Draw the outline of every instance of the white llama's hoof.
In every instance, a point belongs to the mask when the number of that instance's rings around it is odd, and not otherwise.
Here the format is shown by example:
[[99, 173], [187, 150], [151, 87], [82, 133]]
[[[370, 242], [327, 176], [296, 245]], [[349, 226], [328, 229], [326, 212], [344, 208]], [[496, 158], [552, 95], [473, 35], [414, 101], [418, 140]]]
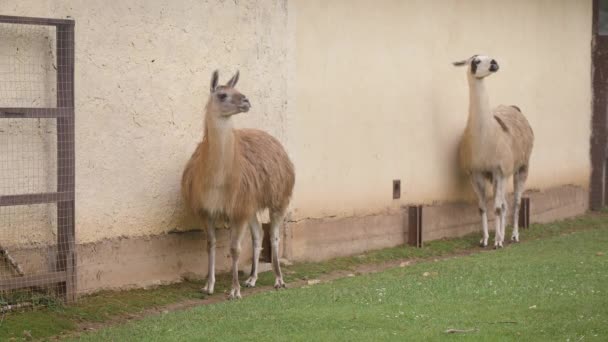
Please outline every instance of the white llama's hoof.
[[518, 243], [519, 242], [519, 238], [518, 235], [514, 235], [511, 237], [511, 241], [515, 243]]
[[480, 247], [485, 248], [486, 248], [488, 244], [487, 245], [487, 241], [483, 241], [485, 240], [484, 239], [480, 240]]
[[214, 283], [207, 281], [207, 284], [200, 290], [205, 294], [212, 295], [214, 292]]
[[245, 283], [245, 286], [248, 287], [252, 288], [256, 286], [257, 278], [252, 276], [248, 278]]
[[278, 290], [278, 289], [285, 288], [286, 288], [286, 285], [282, 278], [277, 278], [275, 281], [275, 283], [274, 288]]
[[233, 288], [233, 290], [232, 288], [228, 297], [229, 300], [233, 300], [240, 299], [242, 298], [240, 293], [240, 289], [237, 289]]
[[503, 248], [503, 243], [501, 242], [496, 242], [494, 248], [495, 249], [499, 249]]

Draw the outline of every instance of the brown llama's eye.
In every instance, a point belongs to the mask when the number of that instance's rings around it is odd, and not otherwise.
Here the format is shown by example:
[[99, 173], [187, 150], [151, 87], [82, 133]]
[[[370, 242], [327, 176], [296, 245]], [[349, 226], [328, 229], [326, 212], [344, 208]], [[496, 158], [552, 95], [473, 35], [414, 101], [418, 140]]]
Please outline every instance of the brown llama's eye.
[[223, 93], [220, 93], [217, 95], [220, 101], [224, 101], [227, 97], [227, 94]]

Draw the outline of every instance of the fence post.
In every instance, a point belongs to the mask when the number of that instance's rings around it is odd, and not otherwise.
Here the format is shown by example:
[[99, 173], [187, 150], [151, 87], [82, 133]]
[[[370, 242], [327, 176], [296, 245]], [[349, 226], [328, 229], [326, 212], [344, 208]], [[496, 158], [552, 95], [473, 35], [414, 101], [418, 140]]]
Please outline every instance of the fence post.
[[57, 202], [57, 227], [58, 231], [57, 238], [58, 248], [57, 265], [58, 271], [66, 271], [66, 282], [60, 285], [60, 292], [64, 295], [67, 302], [73, 302], [76, 298], [76, 266], [75, 243], [75, 140], [74, 90], [74, 23], [56, 25], [57, 55], [57, 107], [68, 109], [68, 115], [57, 118], [57, 192], [69, 194], [68, 200]]

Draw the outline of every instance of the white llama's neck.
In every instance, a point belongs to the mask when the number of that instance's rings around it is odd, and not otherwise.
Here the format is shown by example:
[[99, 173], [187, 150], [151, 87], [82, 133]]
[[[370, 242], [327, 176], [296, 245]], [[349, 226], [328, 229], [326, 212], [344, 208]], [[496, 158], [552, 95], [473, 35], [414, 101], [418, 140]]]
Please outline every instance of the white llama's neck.
[[476, 78], [469, 73], [468, 77], [469, 89], [469, 116], [467, 126], [474, 132], [473, 136], [481, 138], [487, 133], [491, 126], [490, 126], [492, 118], [489, 102], [489, 98], [486, 89], [484, 80]]

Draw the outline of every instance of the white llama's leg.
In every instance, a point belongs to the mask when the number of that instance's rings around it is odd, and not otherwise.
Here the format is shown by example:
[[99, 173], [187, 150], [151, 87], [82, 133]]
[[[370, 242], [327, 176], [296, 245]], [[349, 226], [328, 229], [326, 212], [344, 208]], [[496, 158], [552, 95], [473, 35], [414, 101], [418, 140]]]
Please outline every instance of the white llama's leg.
[[517, 172], [513, 175], [514, 189], [514, 197], [513, 220], [513, 230], [511, 238], [512, 242], [519, 242], [519, 233], [518, 229], [519, 221], [519, 213], [521, 202], [521, 198], [523, 193], [525, 182], [527, 178], [527, 168], [524, 167]]
[[273, 270], [275, 274], [275, 283], [274, 287], [278, 289], [286, 287], [285, 283], [283, 279], [281, 270], [280, 266], [279, 255], [280, 229], [282, 223], [286, 212], [271, 212], [271, 218], [270, 237], [272, 253], [272, 264]]
[[246, 223], [240, 223], [232, 225], [231, 230], [231, 245], [230, 250], [232, 258], [232, 287], [229, 295], [229, 299], [241, 299], [240, 286], [238, 276], [238, 263], [241, 250], [241, 239], [246, 228]]
[[208, 274], [206, 286], [201, 290], [205, 293], [209, 294], [213, 294], [214, 290], [215, 278], [215, 256], [216, 244], [215, 225], [213, 219], [207, 219], [207, 240], [208, 262]]
[[[500, 246], [503, 246], [504, 241], [506, 232], [506, 219], [508, 211], [508, 204], [506, 200], [506, 190], [505, 192], [503, 188], [502, 197], [502, 209], [500, 219], [501, 227], [500, 242]], [[504, 185], [504, 180], [503, 183]]]
[[260, 254], [262, 247], [263, 230], [262, 230], [256, 214], [249, 223], [250, 228], [252, 236], [252, 242], [253, 256], [250, 277], [246, 280], [245, 285], [247, 287], [255, 287], [258, 276], [258, 269]]
[[489, 235], [488, 230], [488, 226], [486, 202], [486, 181], [482, 173], [473, 173], [471, 176], [471, 182], [475, 193], [478, 199], [478, 206], [480, 215], [482, 220], [482, 224], [483, 236], [479, 244], [483, 247], [487, 247]]
[[504, 233], [502, 228], [504, 219], [503, 213], [506, 208], [504, 193], [504, 178], [500, 172], [493, 172], [494, 194], [494, 198], [495, 220], [495, 248], [502, 248], [503, 246]]

